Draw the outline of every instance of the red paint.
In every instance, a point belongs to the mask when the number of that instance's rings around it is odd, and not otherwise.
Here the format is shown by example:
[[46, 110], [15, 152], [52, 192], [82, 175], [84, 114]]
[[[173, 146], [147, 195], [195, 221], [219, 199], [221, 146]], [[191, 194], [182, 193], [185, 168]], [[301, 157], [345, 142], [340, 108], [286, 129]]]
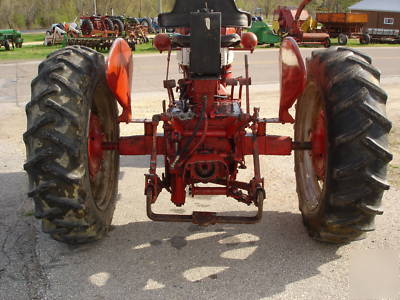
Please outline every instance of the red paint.
[[129, 123], [132, 118], [131, 103], [132, 76], [133, 68], [132, 51], [128, 44], [124, 39], [119, 38], [114, 41], [107, 60], [106, 69], [106, 79], [111, 90], [117, 99], [118, 103], [123, 107], [123, 111], [119, 118], [119, 122], [124, 122]]
[[[126, 43], [117, 40], [112, 49], [107, 64], [107, 80], [123, 110], [119, 121], [144, 124], [143, 135], [123, 137], [115, 144], [102, 142], [101, 135], [95, 134], [90, 146], [90, 160], [93, 165], [91, 173], [96, 173], [102, 157], [101, 151], [96, 150], [99, 144], [106, 150], [116, 150], [121, 155], [150, 155], [150, 166], [146, 176], [145, 191], [152, 190], [150, 202], [155, 202], [162, 189], [166, 189], [171, 195], [171, 201], [178, 206], [182, 206], [186, 200], [186, 195], [190, 186], [193, 195], [226, 195], [246, 204], [253, 203], [258, 192], [265, 185], [260, 173], [259, 155], [290, 155], [293, 148], [292, 138], [288, 137], [267, 135], [267, 121], [259, 118], [257, 110], [245, 113], [242, 104], [242, 90], [252, 81], [248, 76], [234, 77], [232, 71], [232, 65], [221, 67], [220, 78], [196, 80], [191, 77], [188, 67], [181, 67], [183, 78], [177, 82], [177, 95], [165, 104], [165, 112], [154, 116], [151, 120], [131, 120], [130, 102], [132, 59]], [[291, 38], [283, 42], [281, 53], [283, 77], [281, 107], [281, 121], [287, 120], [285, 115], [303, 89], [305, 81], [305, 68], [296, 44]], [[240, 166], [244, 167], [245, 156], [252, 155], [254, 164], [254, 178], [248, 182], [237, 181]], [[170, 50], [171, 42], [167, 34], [156, 35], [154, 46], [161, 51]], [[253, 51], [257, 44], [257, 39], [253, 33], [243, 33], [242, 38], [243, 48]], [[157, 156], [164, 156], [165, 169], [163, 178], [157, 174]], [[226, 27], [221, 34], [231, 34], [234, 30]], [[99, 126], [93, 121], [93, 132], [99, 132]], [[189, 33], [185, 27], [176, 32], [183, 34]], [[194, 116], [186, 117], [189, 107]]]
[[93, 30], [89, 33], [91, 34], [86, 34], [86, 32], [87, 28], [80, 28], [83, 32], [83, 37], [104, 37], [117, 36], [121, 33], [117, 30], [114, 30], [114, 28], [107, 28], [107, 24], [106, 19], [107, 19], [111, 20], [106, 16], [81, 16], [80, 18], [81, 22], [86, 19], [90, 21], [93, 25]]
[[104, 137], [104, 134], [102, 128], [100, 119], [95, 114], [91, 113], [90, 116], [89, 127], [88, 150], [88, 164], [90, 177], [92, 178], [96, 177], [97, 174], [101, 167], [102, 162], [103, 158], [103, 149], [102, 145]]
[[280, 99], [279, 118], [282, 123], [294, 123], [294, 119], [290, 114], [288, 110], [292, 107], [294, 103], [304, 90], [306, 82], [306, 70], [304, 62], [296, 42], [293, 38], [287, 37], [281, 42], [280, 55], [279, 59], [280, 61], [280, 88], [281, 92]]
[[254, 33], [250, 32], [245, 32], [247, 33], [243, 33], [241, 39], [241, 43], [245, 49], [249, 49], [252, 51], [255, 49], [258, 43], [258, 41], [257, 37]]
[[313, 130], [311, 134], [312, 150], [312, 158], [314, 169], [318, 179], [323, 180], [325, 179], [325, 175], [327, 154], [327, 148], [326, 141], [327, 137], [326, 132], [325, 114], [322, 109], [318, 114], [313, 127]]
[[228, 35], [238, 33], [239, 29], [238, 31], [238, 28], [230, 27], [226, 27], [228, 28], [223, 27], [222, 29], [221, 27], [221, 35]]
[[[280, 136], [265, 136], [257, 136], [258, 150], [260, 155], [291, 155], [293, 147], [292, 146], [292, 140], [290, 137]], [[243, 155], [251, 155], [253, 152], [253, 137], [250, 135], [246, 135], [243, 139], [243, 146], [242, 151]]]
[[153, 42], [154, 47], [160, 51], [160, 53], [164, 51], [168, 51], [171, 50], [171, 41], [170, 37], [166, 34], [160, 33], [162, 34], [157, 34], [154, 39]]
[[191, 191], [192, 196], [199, 195], [228, 195], [228, 192], [226, 187], [193, 187]]

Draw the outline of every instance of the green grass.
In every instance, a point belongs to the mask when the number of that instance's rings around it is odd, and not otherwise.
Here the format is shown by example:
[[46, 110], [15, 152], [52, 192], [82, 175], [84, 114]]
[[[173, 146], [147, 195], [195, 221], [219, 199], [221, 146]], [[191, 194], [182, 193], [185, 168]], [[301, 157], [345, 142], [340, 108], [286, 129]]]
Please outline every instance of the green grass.
[[32, 34], [22, 34], [22, 38], [24, 39], [24, 42], [43, 42], [44, 40], [44, 33], [36, 33]]
[[[360, 44], [359, 40], [357, 39], [349, 39], [347, 45], [345, 46], [350, 47], [394, 47], [400, 47], [400, 44], [386, 44], [382, 43], [374, 44]], [[331, 38], [331, 46], [339, 46], [337, 38]]]
[[[4, 47], [0, 47], [0, 61], [15, 60], [40, 60], [45, 59], [47, 55], [62, 47], [61, 45], [51, 46], [52, 47], [40, 45], [23, 45], [23, 48], [16, 48], [13, 50], [5, 51]], [[141, 44], [136, 46], [136, 50], [133, 54], [148, 53], [155, 53], [158, 51], [153, 48], [151, 42], [146, 44]], [[102, 52], [102, 54], [107, 55], [107, 52]]]
[[151, 42], [144, 44], [136, 45], [136, 49], [135, 53], [155, 53], [159, 51], [152, 47], [153, 46]]
[[40, 60], [45, 58], [48, 54], [62, 47], [60, 46], [53, 46], [33, 45], [29, 46], [23, 45], [22, 48], [16, 48], [13, 50], [5, 51], [4, 47], [0, 48], [0, 61], [13, 60]]
[[[382, 43], [376, 44], [371, 44], [363, 45], [365, 44], [360, 44], [358, 39], [349, 39], [347, 45], [344, 46], [346, 47], [350, 47], [354, 48], [361, 47], [400, 47], [400, 44], [386, 44]], [[331, 38], [331, 46], [339, 46], [337, 38]], [[299, 47], [301, 48], [305, 48], [324, 47], [321, 45], [322, 46], [314, 45], [303, 45]], [[263, 45], [260, 45], [256, 48], [272, 48], [267, 44]], [[273, 48], [278, 48], [280, 47], [280, 43], [276, 43]]]
[[[0, 47], [0, 61], [13, 60], [40, 60], [44, 59], [47, 55], [63, 46], [59, 45], [50, 47], [41, 45], [24, 45], [21, 49], [16, 48], [16, 49], [9, 51], [5, 51], [4, 47]], [[150, 43], [142, 44], [136, 46], [136, 50], [133, 54], [142, 54], [157, 53], [157, 50], [153, 48], [151, 41]], [[352, 47], [382, 47], [395, 46], [399, 47], [400, 44], [378, 44], [360, 45], [358, 39], [350, 39], [347, 46]], [[43, 41], [43, 34], [23, 34], [24, 42]], [[332, 46], [337, 46], [337, 39], [331, 39], [332, 43]], [[259, 46], [259, 48], [267, 48], [270, 46]], [[279, 48], [279, 44], [275, 44], [275, 48]], [[107, 55], [107, 52], [103, 52], [103, 54]]]

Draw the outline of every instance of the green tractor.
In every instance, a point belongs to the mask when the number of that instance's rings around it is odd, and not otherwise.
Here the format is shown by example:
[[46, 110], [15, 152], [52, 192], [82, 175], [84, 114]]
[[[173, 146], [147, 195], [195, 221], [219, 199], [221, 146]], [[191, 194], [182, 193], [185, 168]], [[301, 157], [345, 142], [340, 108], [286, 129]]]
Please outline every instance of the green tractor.
[[252, 24], [251, 28], [247, 31], [254, 33], [257, 36], [259, 45], [260, 44], [269, 44], [273, 48], [275, 43], [280, 43], [282, 39], [279, 35], [275, 34], [268, 24], [267, 24], [259, 17], [253, 17]]
[[0, 47], [4, 46], [5, 50], [10, 50], [12, 46], [12, 48], [21, 48], [22, 46], [23, 40], [20, 32], [16, 30], [12, 29], [7, 29], [5, 30], [0, 30]]

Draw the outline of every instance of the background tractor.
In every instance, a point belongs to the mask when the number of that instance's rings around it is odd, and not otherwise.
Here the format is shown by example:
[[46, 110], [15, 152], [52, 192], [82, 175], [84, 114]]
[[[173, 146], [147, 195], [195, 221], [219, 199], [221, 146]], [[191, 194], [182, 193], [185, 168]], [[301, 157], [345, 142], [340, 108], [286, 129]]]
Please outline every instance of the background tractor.
[[105, 37], [110, 36], [118, 36], [122, 33], [121, 29], [121, 22], [118, 18], [114, 18], [114, 22], [110, 17], [106, 16], [80, 16], [81, 23], [80, 28], [83, 35], [86, 36], [94, 36], [94, 35], [98, 36], [100, 35]]
[[[133, 63], [131, 50], [123, 39], [115, 40], [107, 60], [93, 49], [77, 46], [64, 48], [53, 53], [39, 66], [38, 77], [32, 81], [32, 98], [26, 107], [28, 128], [23, 137], [26, 145], [27, 159], [24, 168], [28, 172], [30, 183], [29, 195], [35, 201], [35, 215], [42, 220], [42, 229], [57, 240], [69, 243], [84, 243], [102, 238], [110, 228], [117, 197], [120, 155], [150, 155], [150, 165], [145, 177], [144, 192], [148, 217], [154, 221], [189, 222], [203, 226], [219, 223], [255, 224], [262, 218], [267, 182], [261, 175], [260, 155], [294, 155], [298, 198], [304, 224], [313, 238], [327, 242], [342, 243], [363, 237], [364, 233], [373, 230], [375, 216], [382, 214], [380, 207], [383, 192], [389, 188], [386, 179], [386, 167], [392, 156], [387, 149], [391, 121], [386, 118], [385, 107], [387, 95], [379, 86], [380, 72], [371, 63], [371, 58], [355, 50], [343, 47], [314, 51], [305, 64], [295, 40], [289, 36], [282, 41], [280, 52], [281, 93], [278, 117], [262, 118], [259, 109], [250, 107], [250, 81], [247, 55], [245, 61], [245, 75], [236, 77], [231, 71], [235, 51], [253, 51], [258, 43], [254, 33], [237, 34], [251, 25], [251, 15], [237, 8], [234, 0], [219, 0], [197, 1], [177, 0], [172, 12], [159, 15], [158, 20], [161, 27], [176, 28], [174, 35], [158, 34], [153, 42], [158, 51], [166, 51], [168, 67], [172, 50], [176, 52], [182, 77], [177, 81], [167, 75], [163, 83], [168, 95], [168, 101], [162, 101], [162, 111], [149, 119], [132, 118], [131, 101], [131, 88]], [[202, 211], [187, 215], [162, 214], [153, 211], [153, 205], [162, 191], [169, 193], [172, 204], [183, 207], [189, 196], [221, 195], [256, 208], [254, 216], [236, 216]], [[294, 137], [270, 135], [266, 132], [270, 123], [294, 124]], [[123, 124], [143, 124], [143, 134], [120, 137], [119, 128]], [[249, 182], [240, 178], [240, 171], [247, 167], [247, 156], [252, 156], [253, 176]], [[164, 157], [164, 173], [158, 174], [157, 156]], [[288, 113], [295, 103], [295, 117]]]

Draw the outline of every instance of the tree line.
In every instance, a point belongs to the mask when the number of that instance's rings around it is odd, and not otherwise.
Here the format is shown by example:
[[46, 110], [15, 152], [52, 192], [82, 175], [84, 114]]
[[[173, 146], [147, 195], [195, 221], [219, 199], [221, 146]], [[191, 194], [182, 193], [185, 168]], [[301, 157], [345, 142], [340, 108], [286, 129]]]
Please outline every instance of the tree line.
[[[153, 17], [157, 16], [160, 10], [166, 12], [172, 9], [175, 0], [78, 0], [0, 0], [0, 28], [13, 28], [20, 29], [45, 28], [54, 23], [71, 22], [75, 20], [79, 20], [79, 16], [84, 15], [93, 15], [96, 7], [97, 14], [106, 15], [122, 15], [136, 17], [143, 17], [148, 16]], [[261, 15], [271, 18], [273, 12], [279, 5], [297, 7], [302, 0], [237, 0], [236, 2], [239, 7], [252, 13]], [[315, 0], [307, 6], [307, 10], [312, 13], [320, 9], [331, 11], [345, 11], [351, 5], [360, 0]]]

